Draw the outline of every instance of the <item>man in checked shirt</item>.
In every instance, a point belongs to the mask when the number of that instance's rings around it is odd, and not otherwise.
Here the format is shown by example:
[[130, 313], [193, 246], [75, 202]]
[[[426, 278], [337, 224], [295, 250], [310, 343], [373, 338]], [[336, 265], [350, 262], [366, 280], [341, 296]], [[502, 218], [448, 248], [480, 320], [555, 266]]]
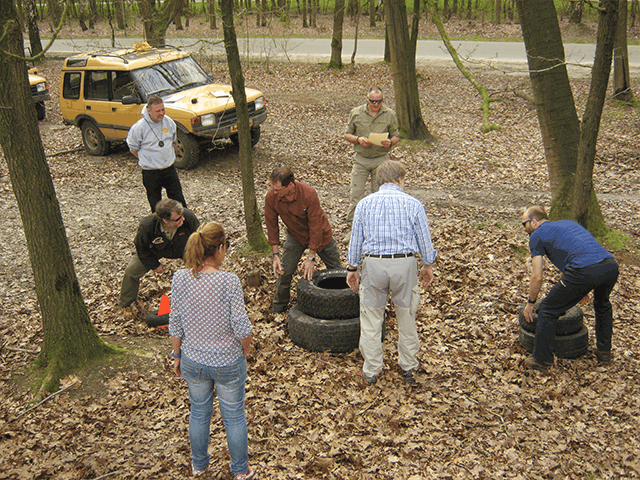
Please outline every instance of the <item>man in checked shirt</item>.
[[[374, 384], [378, 379], [383, 367], [383, 354], [381, 336], [385, 308], [389, 294], [393, 300], [398, 324], [398, 361], [406, 383], [414, 382], [419, 363], [416, 357], [420, 347], [415, 321], [420, 295], [418, 279], [423, 288], [427, 288], [433, 280], [432, 264], [437, 254], [433, 248], [426, 213], [421, 202], [403, 191], [406, 170], [399, 161], [387, 160], [378, 167], [377, 174], [380, 184], [380, 190], [362, 199], [356, 207], [347, 258], [348, 264], [347, 283], [353, 291], [359, 289], [360, 307], [360, 336], [359, 347], [364, 360], [361, 376], [367, 384]], [[424, 264], [418, 274], [418, 252]], [[357, 268], [362, 260], [361, 279]]]

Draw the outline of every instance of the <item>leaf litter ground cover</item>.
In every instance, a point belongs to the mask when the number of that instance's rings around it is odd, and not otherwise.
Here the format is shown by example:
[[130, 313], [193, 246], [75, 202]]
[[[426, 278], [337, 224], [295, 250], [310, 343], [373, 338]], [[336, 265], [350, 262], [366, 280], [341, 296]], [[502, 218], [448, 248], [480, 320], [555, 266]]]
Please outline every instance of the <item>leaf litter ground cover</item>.
[[[198, 168], [180, 173], [189, 207], [202, 219], [222, 222], [233, 243], [224, 267], [240, 276], [255, 334], [254, 349], [249, 361], [247, 401], [251, 464], [257, 467], [258, 478], [512, 479], [640, 478], [640, 368], [638, 356], [640, 272], [638, 256], [640, 205], [638, 177], [640, 112], [607, 100], [598, 148], [595, 182], [607, 223], [633, 237], [633, 248], [616, 254], [621, 264], [621, 276], [613, 295], [615, 364], [600, 367], [591, 353], [576, 360], [558, 360], [550, 376], [524, 370], [522, 362], [527, 355], [518, 342], [517, 308], [526, 297], [530, 272], [527, 241], [519, 222], [523, 207], [535, 202], [549, 203], [547, 171], [535, 111], [524, 94], [531, 95], [527, 77], [477, 69], [477, 77], [502, 101], [492, 104], [492, 121], [502, 129], [482, 136], [478, 96], [454, 68], [421, 69], [419, 82], [425, 120], [439, 141], [431, 147], [405, 141], [393, 153], [408, 166], [407, 190], [424, 202], [438, 254], [433, 285], [422, 296], [417, 322], [422, 344], [417, 384], [405, 385], [396, 362], [397, 330], [392, 309], [385, 344], [385, 368], [378, 384], [365, 389], [357, 377], [363, 363], [358, 351], [340, 355], [308, 352], [290, 343], [284, 315], [273, 315], [269, 308], [275, 285], [269, 256], [243, 256], [242, 194], [237, 150], [227, 145], [205, 152]], [[115, 306], [121, 281], [139, 220], [149, 213], [139, 169], [127, 150], [119, 146], [104, 158], [84, 154], [79, 129], [63, 126], [57, 105], [60, 62], [48, 61], [42, 70], [51, 83], [52, 99], [40, 126], [83, 293], [96, 328], [107, 341], [127, 348], [132, 355], [87, 368], [62, 383], [73, 387], [25, 414], [31, 403], [27, 365], [41, 345], [42, 331], [24, 238], [4, 159], [0, 161], [1, 227], [7, 233], [1, 262], [0, 441], [0, 479], [183, 478], [190, 475], [187, 384], [173, 375], [167, 331], [148, 328], [142, 319], [170, 289], [171, 273], [183, 264], [169, 260], [169, 273], [145, 276], [137, 305], [124, 311]], [[392, 78], [387, 65], [365, 65], [335, 73], [316, 65], [275, 64], [269, 65], [246, 65], [246, 84], [265, 91], [270, 115], [254, 153], [256, 188], [261, 209], [270, 171], [278, 164], [292, 164], [299, 179], [315, 186], [339, 241], [344, 235], [352, 151], [342, 138], [349, 109], [361, 102], [372, 82], [382, 87], [388, 104], [394, 106]], [[204, 478], [230, 478], [222, 423], [215, 412], [211, 432], [211, 465]], [[205, 65], [217, 77], [227, 79], [225, 63], [214, 60]], [[582, 105], [589, 86], [581, 79], [573, 83], [578, 105]], [[594, 345], [593, 308], [587, 307], [585, 321]], [[261, 281], [257, 288], [245, 284], [248, 275], [258, 270]], [[547, 265], [545, 292], [559, 274]]]

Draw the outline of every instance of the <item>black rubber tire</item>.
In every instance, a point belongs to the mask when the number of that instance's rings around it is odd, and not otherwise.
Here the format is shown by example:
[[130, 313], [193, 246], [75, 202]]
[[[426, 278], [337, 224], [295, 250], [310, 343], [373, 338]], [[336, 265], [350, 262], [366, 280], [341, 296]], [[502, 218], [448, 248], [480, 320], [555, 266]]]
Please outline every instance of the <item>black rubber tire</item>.
[[[586, 353], [589, 347], [589, 337], [587, 328], [583, 325], [581, 329], [576, 333], [569, 335], [557, 335], [555, 338], [555, 355], [559, 358], [571, 359], [576, 358]], [[530, 332], [520, 327], [519, 330], [519, 340], [524, 349], [529, 352], [533, 352], [535, 333]]]
[[359, 344], [360, 328], [360, 322], [358, 317], [341, 320], [327, 320], [311, 317], [305, 314], [300, 310], [299, 305], [295, 305], [289, 311], [288, 325], [289, 335], [294, 344], [305, 349], [318, 352], [329, 351], [333, 353], [344, 353], [349, 352], [357, 348]]
[[298, 304], [302, 312], [316, 318], [329, 320], [359, 317], [359, 297], [358, 292], [351, 290], [346, 282], [347, 269], [335, 269], [333, 270], [322, 270], [315, 273], [311, 281], [301, 278], [297, 284], [297, 294]]
[[178, 128], [174, 146], [176, 157], [174, 165], [177, 168], [187, 170], [196, 166], [199, 160], [200, 145], [198, 141], [194, 136], [179, 129]]
[[[570, 335], [580, 331], [584, 325], [583, 320], [583, 313], [580, 307], [576, 305], [563, 314], [558, 320], [556, 332], [556, 335]], [[520, 327], [529, 332], [535, 333], [537, 324], [538, 314], [538, 309], [541, 301], [539, 300], [535, 303], [532, 315], [532, 322], [527, 322], [524, 316], [523, 311], [526, 303], [518, 308], [518, 318]]]
[[161, 315], [158, 315], [158, 309], [152, 311], [147, 314], [145, 318], [145, 322], [151, 327], [158, 327], [168, 325], [169, 321], [169, 313]]
[[82, 123], [82, 137], [85, 148], [90, 155], [97, 156], [103, 156], [107, 154], [109, 149], [109, 144], [96, 124], [92, 121], [87, 120]]
[[40, 121], [44, 120], [46, 116], [46, 110], [45, 103], [41, 101], [42, 102], [37, 102], [35, 103], [35, 107], [37, 115], [37, 119]]

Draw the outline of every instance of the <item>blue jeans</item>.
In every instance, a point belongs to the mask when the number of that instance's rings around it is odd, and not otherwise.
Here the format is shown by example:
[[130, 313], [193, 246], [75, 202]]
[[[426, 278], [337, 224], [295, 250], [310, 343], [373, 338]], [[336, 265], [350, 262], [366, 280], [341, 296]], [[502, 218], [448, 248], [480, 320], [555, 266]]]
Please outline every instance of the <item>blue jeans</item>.
[[609, 258], [599, 263], [579, 269], [567, 267], [559, 281], [552, 288], [549, 293], [541, 302], [538, 313], [538, 319], [535, 337], [533, 355], [538, 361], [553, 363], [554, 357], [555, 337], [558, 318], [565, 312], [574, 306], [585, 296], [593, 290], [593, 300], [595, 315], [596, 348], [601, 351], [610, 351], [612, 342], [612, 308], [609, 298], [610, 294], [616, 283], [619, 272], [618, 265], [613, 258]]
[[192, 454], [192, 462], [196, 470], [203, 471], [208, 466], [210, 458], [208, 451], [210, 424], [213, 408], [214, 390], [217, 395], [221, 414], [225, 426], [228, 449], [231, 459], [231, 471], [233, 475], [244, 474], [248, 472], [248, 440], [247, 427], [244, 407], [246, 374], [246, 359], [243, 357], [234, 364], [222, 367], [211, 367], [193, 361], [183, 355], [180, 363], [182, 375], [188, 385], [191, 408], [189, 420], [189, 432]]

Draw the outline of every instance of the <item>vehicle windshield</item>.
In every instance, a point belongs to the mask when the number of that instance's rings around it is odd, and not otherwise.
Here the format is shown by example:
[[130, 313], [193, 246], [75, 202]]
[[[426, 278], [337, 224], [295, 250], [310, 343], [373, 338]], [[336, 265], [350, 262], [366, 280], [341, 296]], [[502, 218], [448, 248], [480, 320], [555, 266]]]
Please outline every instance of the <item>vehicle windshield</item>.
[[147, 98], [152, 95], [164, 96], [199, 85], [204, 85], [211, 82], [210, 78], [192, 57], [186, 57], [179, 59], [142, 68], [131, 71], [138, 87], [144, 94]]

